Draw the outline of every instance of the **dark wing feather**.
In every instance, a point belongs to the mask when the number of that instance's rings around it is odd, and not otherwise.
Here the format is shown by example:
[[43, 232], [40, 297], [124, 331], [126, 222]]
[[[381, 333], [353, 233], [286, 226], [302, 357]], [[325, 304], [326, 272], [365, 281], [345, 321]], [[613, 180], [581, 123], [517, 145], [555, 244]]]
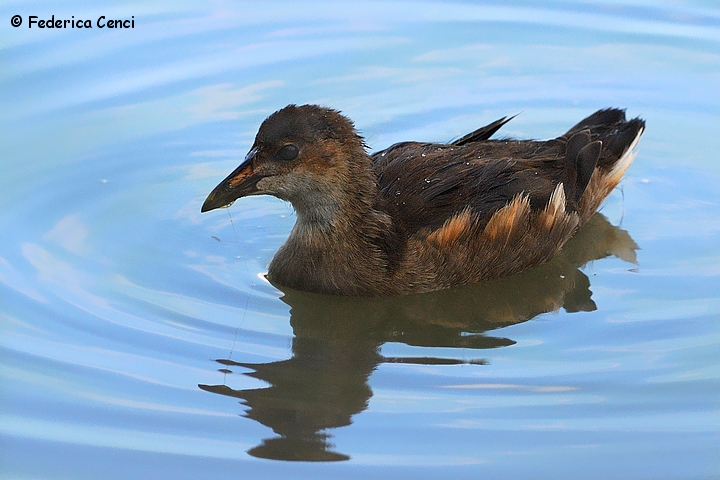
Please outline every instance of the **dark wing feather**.
[[564, 157], [564, 146], [558, 143], [530, 141], [516, 142], [493, 141], [473, 143], [459, 146], [450, 145], [406, 142], [374, 155], [374, 167], [381, 193], [401, 227], [411, 235], [423, 229], [433, 230], [440, 227], [447, 219], [469, 207], [481, 222], [487, 222], [495, 211], [507, 204], [515, 196], [523, 192], [530, 193], [531, 206], [541, 208], [546, 204], [562, 172], [562, 164], [556, 161]]
[[470, 143], [489, 140], [491, 136], [495, 133], [504, 125], [517, 116], [515, 115], [508, 117], [504, 117], [498, 120], [480, 128], [452, 142], [451, 145], [458, 146], [464, 145]]

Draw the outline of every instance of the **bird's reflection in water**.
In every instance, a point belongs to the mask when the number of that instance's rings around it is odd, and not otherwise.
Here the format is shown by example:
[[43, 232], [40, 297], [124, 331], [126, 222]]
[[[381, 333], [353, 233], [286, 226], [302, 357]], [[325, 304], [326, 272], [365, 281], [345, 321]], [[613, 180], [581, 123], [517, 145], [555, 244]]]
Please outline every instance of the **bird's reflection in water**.
[[350, 425], [352, 416], [366, 409], [372, 392], [368, 384], [369, 375], [382, 362], [428, 364], [486, 363], [480, 358], [471, 361], [428, 357], [385, 358], [378, 352], [385, 342], [399, 342], [414, 346], [486, 349], [512, 345], [515, 341], [499, 336], [487, 336], [487, 331], [526, 321], [540, 314], [564, 308], [566, 312], [595, 311], [588, 277], [578, 269], [591, 261], [612, 255], [634, 264], [637, 246], [627, 232], [610, 224], [604, 216], [597, 214], [550, 262], [521, 274], [484, 283], [427, 294], [386, 298], [364, 298], [336, 297], [285, 290], [282, 300], [291, 307], [291, 323], [295, 336], [292, 343], [292, 356], [289, 360], [257, 364], [218, 359], [227, 370], [239, 365], [254, 371], [244, 374], [269, 382], [269, 388], [235, 390], [223, 385], [198, 385], [202, 390], [239, 398], [248, 408], [246, 416], [268, 426], [279, 436], [265, 440], [247, 452], [253, 456], [281, 460], [326, 461], [347, 460], [348, 456], [331, 450], [327, 429]]

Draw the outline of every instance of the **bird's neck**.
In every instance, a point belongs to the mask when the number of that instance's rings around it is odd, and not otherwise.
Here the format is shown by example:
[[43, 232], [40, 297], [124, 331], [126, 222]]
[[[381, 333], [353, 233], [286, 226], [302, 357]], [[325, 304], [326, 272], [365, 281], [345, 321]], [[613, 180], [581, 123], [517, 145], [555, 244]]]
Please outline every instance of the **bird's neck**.
[[317, 234], [329, 237], [340, 235], [351, 235], [356, 229], [362, 229], [364, 221], [372, 220], [379, 193], [376, 176], [372, 170], [372, 161], [361, 147], [348, 155], [354, 158], [327, 170], [300, 188], [296, 189], [297, 193], [290, 200], [297, 214], [297, 222], [294, 231], [300, 234]]
[[383, 237], [392, 233], [392, 220], [388, 215], [376, 207], [379, 195], [377, 183], [368, 159], [367, 168], [346, 172], [339, 178], [330, 178], [325, 182], [315, 183], [313, 192], [291, 200], [297, 214], [297, 221], [287, 241], [278, 251], [270, 265], [269, 278], [277, 283], [299, 289], [335, 293], [354, 292], [359, 295], [378, 293], [362, 290], [368, 288], [367, 276], [384, 274], [387, 267], [387, 257], [381, 246], [384, 241]]

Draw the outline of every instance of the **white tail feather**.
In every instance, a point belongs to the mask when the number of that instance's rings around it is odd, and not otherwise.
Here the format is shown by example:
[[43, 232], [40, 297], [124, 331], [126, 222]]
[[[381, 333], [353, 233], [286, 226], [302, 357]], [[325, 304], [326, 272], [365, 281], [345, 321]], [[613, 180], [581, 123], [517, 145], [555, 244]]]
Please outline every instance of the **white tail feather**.
[[636, 157], [637, 153], [635, 149], [645, 129], [641, 128], [635, 138], [612, 168], [607, 177], [611, 178], [622, 177], [622, 176], [632, 163]]

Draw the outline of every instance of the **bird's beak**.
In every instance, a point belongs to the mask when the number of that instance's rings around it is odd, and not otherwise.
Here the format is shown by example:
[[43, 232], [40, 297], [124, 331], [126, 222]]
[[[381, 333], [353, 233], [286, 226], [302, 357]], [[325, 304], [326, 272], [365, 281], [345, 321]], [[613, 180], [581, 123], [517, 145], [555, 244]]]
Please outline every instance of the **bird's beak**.
[[264, 175], [259, 175], [254, 171], [253, 160], [258, 148], [253, 148], [247, 155], [243, 163], [218, 185], [213, 190], [206, 199], [201, 208], [201, 212], [206, 212], [215, 209], [231, 205], [235, 200], [244, 196], [252, 195], [258, 193], [256, 185], [258, 181], [264, 177]]

